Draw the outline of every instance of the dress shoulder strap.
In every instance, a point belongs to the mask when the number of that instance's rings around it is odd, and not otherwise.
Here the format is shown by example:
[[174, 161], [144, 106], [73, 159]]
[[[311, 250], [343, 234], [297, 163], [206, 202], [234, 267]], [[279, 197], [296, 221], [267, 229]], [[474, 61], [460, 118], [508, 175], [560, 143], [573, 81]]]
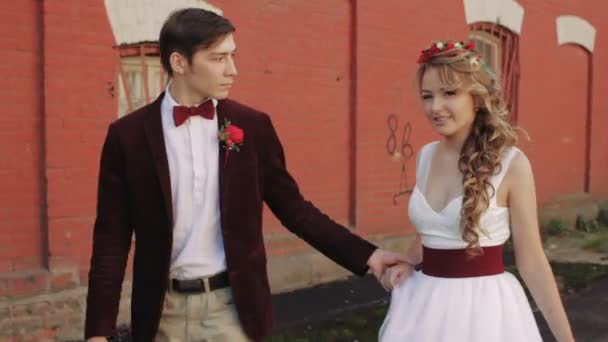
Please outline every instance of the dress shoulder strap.
[[420, 151], [419, 156], [417, 163], [416, 170], [416, 182], [419, 189], [426, 183], [426, 180], [431, 161], [439, 141], [435, 141], [427, 144], [422, 147]]
[[513, 146], [506, 150], [501, 160], [501, 167], [499, 172], [493, 175], [490, 179], [491, 184], [494, 188], [494, 194], [491, 199], [491, 206], [496, 206], [496, 194], [505, 176], [509, 169], [511, 163], [515, 156], [522, 153], [520, 149], [514, 146]]

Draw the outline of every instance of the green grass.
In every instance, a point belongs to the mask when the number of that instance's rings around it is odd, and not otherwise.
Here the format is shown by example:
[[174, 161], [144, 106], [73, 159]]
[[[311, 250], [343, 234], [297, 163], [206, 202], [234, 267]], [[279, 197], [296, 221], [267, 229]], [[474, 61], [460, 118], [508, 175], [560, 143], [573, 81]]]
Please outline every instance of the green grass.
[[563, 221], [555, 219], [551, 219], [548, 223], [545, 228], [546, 232], [549, 236], [560, 236], [567, 232], [568, 230], [567, 226], [566, 225]]
[[603, 231], [593, 234], [589, 234], [590, 236], [585, 237], [585, 242], [583, 245], [583, 249], [601, 253], [608, 253], [608, 231]]
[[587, 231], [581, 230], [569, 230], [565, 232], [561, 232], [558, 234], [554, 234], [554, 238], [559, 240], [552, 240], [553, 242], [560, 241], [565, 241], [569, 239], [577, 246], [578, 246], [584, 250], [600, 253], [608, 253], [608, 226], [594, 221], [593, 223], [589, 223], [585, 225], [588, 229]]

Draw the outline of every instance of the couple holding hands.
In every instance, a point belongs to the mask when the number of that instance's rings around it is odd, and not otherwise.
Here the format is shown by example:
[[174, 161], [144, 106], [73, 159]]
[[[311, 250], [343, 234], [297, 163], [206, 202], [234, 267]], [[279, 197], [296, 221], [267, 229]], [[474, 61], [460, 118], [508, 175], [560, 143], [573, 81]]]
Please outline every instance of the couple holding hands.
[[379, 333], [379, 341], [445, 341], [482, 342], [542, 341], [522, 286], [512, 274], [503, 271], [502, 246], [512, 236], [518, 269], [558, 341], [574, 341], [550, 267], [542, 248], [537, 220], [533, 174], [528, 159], [515, 145], [519, 131], [509, 124], [499, 81], [478, 55], [471, 42], [437, 42], [422, 52], [418, 61], [417, 83], [425, 116], [441, 139], [424, 146], [417, 155], [416, 184], [409, 203], [409, 215], [418, 235], [412, 246], [401, 254], [382, 250], [332, 220], [301, 195], [296, 183], [287, 170], [283, 149], [269, 115], [227, 98], [236, 76], [234, 26], [227, 18], [196, 7], [172, 12], [162, 27], [159, 39], [162, 65], [171, 78], [164, 92], [154, 102], [110, 124], [102, 151], [87, 304], [85, 334], [88, 341], [108, 341], [114, 335], [123, 279], [133, 234], [137, 236], [135, 242], [131, 312], [133, 341], [263, 341], [272, 328], [271, 302], [262, 229], [262, 210], [264, 202], [287, 229], [339, 264], [361, 277], [370, 269], [384, 287], [392, 290], [391, 305]]

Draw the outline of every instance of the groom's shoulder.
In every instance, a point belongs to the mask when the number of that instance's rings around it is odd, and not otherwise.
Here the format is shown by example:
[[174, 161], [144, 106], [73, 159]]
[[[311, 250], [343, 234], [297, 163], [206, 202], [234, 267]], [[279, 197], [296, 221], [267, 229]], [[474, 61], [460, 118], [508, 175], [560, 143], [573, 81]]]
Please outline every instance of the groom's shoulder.
[[155, 101], [135, 110], [120, 117], [113, 121], [112, 126], [119, 130], [127, 130], [132, 131], [133, 129], [142, 128], [145, 121], [148, 116], [153, 115], [154, 112], [159, 112], [156, 114], [160, 115], [160, 104]]
[[268, 118], [268, 114], [260, 110], [232, 99], [222, 99], [218, 105], [222, 107], [222, 111], [228, 115], [233, 118], [237, 118], [243, 120], [249, 120], [256, 121], [263, 120]]

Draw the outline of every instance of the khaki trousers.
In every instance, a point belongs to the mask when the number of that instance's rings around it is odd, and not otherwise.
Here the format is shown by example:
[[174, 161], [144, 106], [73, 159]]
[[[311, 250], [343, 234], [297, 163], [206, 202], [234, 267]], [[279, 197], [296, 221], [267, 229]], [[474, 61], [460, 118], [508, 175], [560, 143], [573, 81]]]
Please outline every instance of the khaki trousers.
[[[245, 335], [238, 318], [230, 287], [197, 294], [184, 294], [169, 290], [166, 295], [158, 332], [155, 341], [160, 342], [247, 342], [251, 340]], [[208, 282], [205, 278], [205, 287], [209, 289]]]

